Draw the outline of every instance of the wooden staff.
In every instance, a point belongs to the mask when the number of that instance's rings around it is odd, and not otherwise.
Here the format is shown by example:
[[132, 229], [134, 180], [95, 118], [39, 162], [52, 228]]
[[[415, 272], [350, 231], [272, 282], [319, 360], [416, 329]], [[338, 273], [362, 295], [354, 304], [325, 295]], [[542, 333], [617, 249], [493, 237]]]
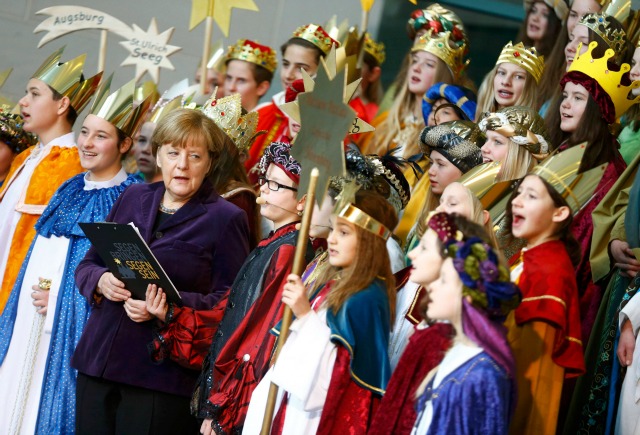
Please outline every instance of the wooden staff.
[[205, 37], [203, 47], [203, 51], [201, 69], [201, 73], [200, 86], [201, 92], [204, 96], [206, 90], [207, 80], [207, 65], [211, 47], [211, 41], [213, 29], [213, 2], [211, 2], [210, 7], [210, 14], [206, 16], [205, 27]]
[[[304, 272], [308, 235], [315, 202], [315, 192], [319, 174], [319, 170], [314, 167], [311, 171], [309, 184], [306, 196], [306, 201], [301, 224], [296, 245], [292, 273], [300, 276]], [[271, 383], [268, 396], [264, 417], [261, 431], [261, 435], [269, 435], [277, 398], [278, 388], [277, 384]], [[281, 324], [280, 333], [277, 341], [273, 359], [273, 365], [275, 365], [280, 352], [288, 336], [290, 326], [292, 322], [293, 313], [290, 307], [285, 305]]]
[[106, 62], [107, 39], [108, 34], [107, 30], [101, 30], [100, 44], [98, 64], [98, 72], [104, 71]]

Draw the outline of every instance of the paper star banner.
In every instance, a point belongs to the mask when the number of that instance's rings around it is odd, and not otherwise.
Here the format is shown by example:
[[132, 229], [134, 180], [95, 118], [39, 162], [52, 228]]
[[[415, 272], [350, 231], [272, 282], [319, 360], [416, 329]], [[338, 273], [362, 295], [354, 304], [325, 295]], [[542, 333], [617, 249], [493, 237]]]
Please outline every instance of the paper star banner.
[[173, 70], [175, 69], [168, 57], [172, 54], [181, 49], [180, 47], [169, 45], [168, 42], [174, 30], [173, 27], [161, 33], [158, 32], [156, 20], [153, 17], [147, 31], [144, 30], [134, 24], [127, 41], [119, 42], [123, 47], [129, 51], [129, 56], [122, 62], [121, 66], [132, 65], [136, 67], [135, 79], [136, 81], [147, 72], [157, 84], [159, 77], [159, 69], [162, 68]]
[[192, 0], [192, 6], [189, 30], [191, 30], [197, 26], [208, 17], [212, 17], [220, 28], [226, 38], [229, 36], [229, 32], [231, 17], [231, 8], [255, 11], [259, 10], [254, 0]]
[[[320, 171], [318, 182], [319, 191], [315, 191], [318, 202], [321, 206], [327, 190], [331, 176], [345, 176], [345, 167], [344, 152], [342, 141], [348, 131], [355, 117], [355, 113], [344, 101], [345, 72], [341, 71], [331, 80], [324, 60], [321, 60], [322, 66], [318, 71], [313, 91], [300, 94], [298, 97], [301, 123], [302, 127], [291, 150], [292, 155], [301, 165], [305, 174], [309, 174], [314, 167]], [[298, 191], [301, 194], [308, 191], [309, 175], [301, 177]]]
[[103, 12], [80, 6], [62, 5], [64, 6], [55, 6], [42, 9], [35, 14], [40, 15], [50, 15], [35, 28], [34, 33], [47, 32], [38, 44], [38, 48], [55, 39], [66, 34], [81, 30], [106, 30], [126, 38], [131, 32], [130, 27], [123, 22]]

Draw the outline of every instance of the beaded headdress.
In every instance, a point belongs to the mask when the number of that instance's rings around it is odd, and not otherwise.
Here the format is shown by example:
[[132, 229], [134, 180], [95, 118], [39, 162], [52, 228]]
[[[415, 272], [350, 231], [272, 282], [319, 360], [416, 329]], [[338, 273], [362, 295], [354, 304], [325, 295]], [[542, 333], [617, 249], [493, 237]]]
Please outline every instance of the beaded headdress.
[[255, 137], [258, 123], [258, 112], [249, 112], [242, 116], [241, 94], [235, 94], [216, 100], [214, 92], [211, 98], [204, 104], [200, 110], [208, 117], [212, 119], [232, 140], [238, 149], [242, 152], [247, 152], [251, 145]]
[[274, 164], [284, 171], [296, 184], [299, 184], [302, 170], [300, 163], [290, 155], [291, 145], [287, 143], [279, 142], [273, 142], [264, 149], [263, 155], [259, 163], [260, 174], [264, 176], [270, 164]]
[[411, 51], [413, 52], [420, 51], [425, 51], [434, 55], [443, 61], [449, 68], [455, 77], [459, 77], [468, 64], [468, 59], [465, 63], [464, 59], [467, 49], [466, 45], [458, 46], [454, 44], [455, 49], [450, 42], [451, 32], [435, 33], [431, 28], [426, 33], [422, 35], [415, 41]]
[[621, 54], [624, 48], [626, 41], [626, 34], [624, 30], [620, 29], [615, 29], [609, 25], [614, 18], [602, 13], [590, 13], [583, 16], [578, 23], [590, 29], [600, 37], [607, 44], [608, 48], [613, 49], [616, 54]]
[[64, 47], [62, 47], [47, 58], [33, 75], [33, 78], [41, 80], [60, 94], [69, 98], [71, 107], [78, 113], [82, 112], [100, 84], [102, 76], [101, 72], [90, 78], [83, 80], [83, 68], [86, 58], [86, 53], [64, 63], [59, 62], [64, 51]]
[[474, 167], [482, 163], [482, 157], [480, 149], [474, 139], [478, 137], [480, 133], [476, 124], [470, 121], [450, 121], [435, 126], [425, 127], [420, 136], [423, 153], [427, 154], [432, 151], [436, 151], [440, 153], [464, 174]]
[[507, 62], [524, 68], [535, 80], [538, 84], [544, 70], [544, 56], [538, 55], [535, 47], [528, 48], [521, 42], [513, 45], [511, 41], [504, 46], [497, 60], [496, 65]]
[[327, 55], [334, 44], [337, 48], [341, 44], [332, 38], [321, 26], [313, 24], [308, 24], [300, 27], [294, 31], [292, 37], [303, 39], [311, 43], [317, 47], [326, 55]]
[[233, 45], [229, 46], [225, 58], [225, 64], [231, 60], [240, 60], [252, 63], [265, 69], [272, 73], [277, 69], [277, 59], [275, 50], [270, 47], [245, 39], [240, 39]]
[[345, 160], [348, 177], [332, 177], [329, 187], [336, 191], [340, 191], [346, 180], [353, 179], [365, 190], [374, 190], [387, 199], [398, 213], [407, 205], [410, 199], [410, 186], [403, 174], [401, 168], [406, 162], [390, 153], [384, 156], [372, 155], [363, 155], [356, 149], [348, 149], [345, 154]]
[[90, 114], [97, 116], [107, 121], [113, 125], [127, 136], [132, 137], [144, 121], [147, 111], [151, 105], [151, 101], [149, 97], [143, 101], [134, 109], [133, 102], [135, 87], [135, 79], [129, 82], [111, 94], [109, 94], [113, 75], [103, 83], [96, 94], [96, 98], [90, 110]]
[[23, 120], [20, 114], [12, 113], [10, 106], [0, 106], [0, 141], [6, 144], [14, 154], [18, 154], [26, 149], [31, 145], [35, 145], [38, 141], [37, 137], [33, 134], [23, 130]]
[[548, 135], [543, 118], [532, 108], [525, 106], [511, 106], [500, 109], [497, 113], [484, 113], [481, 120], [478, 124], [479, 128], [483, 132], [490, 130], [494, 131], [508, 138], [518, 145], [523, 147], [538, 160], [541, 160], [549, 154], [550, 148], [546, 138]]
[[414, 40], [418, 31], [431, 29], [436, 33], [451, 32], [451, 40], [459, 46], [464, 45], [468, 47], [468, 38], [463, 23], [459, 16], [452, 11], [443, 7], [437, 3], [433, 3], [426, 8], [413, 11], [407, 23], [407, 31], [410, 39]]
[[368, 53], [377, 61], [378, 65], [382, 65], [386, 58], [385, 49], [385, 45], [381, 42], [377, 42], [371, 38], [368, 32], [366, 32], [364, 42], [364, 49], [366, 53]]
[[[598, 46], [597, 42], [593, 41], [585, 53], [580, 54], [582, 44], [578, 45], [577, 54], [561, 82], [561, 87], [568, 81], [577, 80], [574, 76], [577, 72], [595, 81], [596, 87], [585, 86], [600, 108], [602, 116], [609, 124], [613, 123], [633, 105], [640, 102], [640, 96], [633, 99], [628, 98], [632, 89], [640, 88], [640, 81], [634, 81], [628, 87], [622, 83], [623, 76], [630, 71], [631, 67], [626, 63], [622, 64], [619, 71], [610, 70], [608, 61], [616, 55], [613, 49], [607, 49], [604, 56], [598, 59], [592, 58], [592, 52]], [[609, 110], [610, 105], [613, 105], [614, 113]], [[579, 83], [583, 86], [587, 83]], [[604, 91], [605, 95], [600, 91]]]

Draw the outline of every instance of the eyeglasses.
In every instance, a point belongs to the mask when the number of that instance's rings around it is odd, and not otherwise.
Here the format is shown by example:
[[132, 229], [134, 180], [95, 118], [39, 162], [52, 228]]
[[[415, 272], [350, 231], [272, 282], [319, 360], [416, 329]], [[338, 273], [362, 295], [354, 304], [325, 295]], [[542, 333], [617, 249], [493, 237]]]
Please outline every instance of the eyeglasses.
[[268, 189], [272, 191], [278, 191], [281, 189], [285, 189], [290, 190], [296, 192], [299, 190], [293, 187], [281, 184], [276, 181], [267, 179], [266, 177], [262, 176], [258, 178], [258, 181], [259, 185], [262, 186], [266, 184], [267, 184]]

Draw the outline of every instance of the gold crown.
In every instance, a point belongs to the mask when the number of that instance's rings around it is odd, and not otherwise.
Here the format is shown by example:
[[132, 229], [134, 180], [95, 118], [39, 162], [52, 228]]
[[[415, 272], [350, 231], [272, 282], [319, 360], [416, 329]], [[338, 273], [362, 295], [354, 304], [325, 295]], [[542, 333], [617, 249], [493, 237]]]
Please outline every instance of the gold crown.
[[41, 80], [62, 95], [69, 97], [71, 106], [78, 114], [82, 111], [98, 87], [102, 77], [102, 71], [91, 78], [82, 81], [82, 71], [86, 57], [86, 53], [64, 63], [59, 62], [65, 48], [62, 47], [47, 58], [34, 74], [32, 77]]
[[368, 32], [365, 33], [364, 48], [365, 52], [369, 53], [378, 63], [378, 65], [382, 65], [386, 58], [385, 51], [385, 47], [384, 43], [374, 41], [371, 37]]
[[216, 100], [214, 91], [212, 97], [202, 106], [201, 110], [206, 116], [210, 118], [229, 136], [241, 152], [247, 152], [256, 135], [258, 120], [258, 112], [250, 112], [242, 116], [241, 98], [240, 94], [235, 94]]
[[455, 77], [458, 77], [470, 62], [463, 60], [466, 50], [466, 45], [458, 46], [454, 44], [450, 43], [450, 32], [434, 33], [433, 29], [430, 29], [418, 38], [415, 42], [412, 48], [411, 52], [420, 51], [426, 51], [436, 56], [444, 62], [448, 66]]
[[610, 27], [610, 21], [606, 19], [610, 17], [610, 16], [603, 13], [592, 13], [584, 15], [580, 20], [579, 23], [590, 29], [603, 39], [609, 48], [614, 50], [616, 54], [622, 54], [626, 41], [626, 34], [624, 30]]
[[384, 225], [358, 208], [351, 204], [346, 204], [337, 214], [337, 216], [346, 220], [363, 229], [364, 229], [386, 241], [389, 237], [391, 233]]
[[583, 44], [579, 44], [576, 55], [568, 71], [569, 72], [576, 71], [580, 72], [597, 81], [600, 86], [607, 94], [615, 107], [615, 115], [616, 119], [626, 112], [629, 107], [636, 103], [640, 102], [640, 96], [633, 99], [628, 99], [631, 90], [640, 87], [640, 81], [633, 81], [630, 86], [626, 86], [621, 83], [622, 77], [631, 69], [630, 65], [626, 63], [622, 64], [619, 71], [608, 70], [608, 60], [616, 55], [613, 49], [607, 49], [604, 56], [598, 59], [592, 58], [592, 51], [597, 47], [598, 43], [594, 41], [589, 44], [588, 50], [584, 54], [579, 54]]
[[502, 200], [510, 190], [509, 186], [513, 182], [509, 180], [496, 183], [496, 178], [500, 171], [501, 167], [501, 162], [489, 162], [476, 166], [462, 176], [458, 181], [470, 190], [480, 201], [484, 210], [489, 210]]
[[139, 102], [144, 100], [150, 97], [151, 105], [155, 105], [158, 100], [160, 99], [160, 95], [158, 91], [157, 86], [152, 80], [148, 80], [141, 85], [135, 88], [134, 99], [135, 102]]
[[250, 40], [241, 39], [237, 41], [235, 45], [229, 46], [225, 58], [225, 63], [231, 60], [240, 60], [252, 63], [266, 69], [272, 73], [276, 70], [277, 64], [276, 51], [267, 46], [262, 45]]
[[530, 174], [538, 175], [545, 180], [566, 200], [574, 214], [578, 212], [593, 195], [595, 190], [601, 179], [608, 164], [604, 164], [587, 171], [580, 173], [578, 172], [586, 149], [586, 143], [582, 143], [547, 158], [541, 163], [533, 168]]
[[334, 45], [338, 48], [340, 46], [339, 42], [335, 41], [321, 26], [313, 24], [308, 24], [300, 27], [293, 32], [293, 37], [303, 39], [311, 43], [320, 49], [325, 55], [329, 53], [330, 49]]
[[133, 108], [133, 101], [135, 89], [135, 79], [129, 82], [113, 93], [109, 95], [113, 74], [102, 84], [97, 92], [96, 98], [90, 110], [90, 114], [97, 116], [109, 122], [129, 137], [133, 136], [143, 122], [147, 111], [150, 106], [151, 102], [150, 98], [145, 99], [135, 108]]
[[179, 95], [170, 100], [166, 99], [162, 99], [157, 102], [153, 108], [148, 122], [159, 123], [162, 118], [172, 111], [179, 108], [183, 107], [183, 95]]
[[502, 50], [496, 63], [496, 65], [507, 62], [517, 65], [525, 69], [535, 80], [538, 84], [544, 70], [544, 56], [538, 55], [535, 47], [526, 48], [522, 42], [518, 43], [515, 45], [510, 41]]

